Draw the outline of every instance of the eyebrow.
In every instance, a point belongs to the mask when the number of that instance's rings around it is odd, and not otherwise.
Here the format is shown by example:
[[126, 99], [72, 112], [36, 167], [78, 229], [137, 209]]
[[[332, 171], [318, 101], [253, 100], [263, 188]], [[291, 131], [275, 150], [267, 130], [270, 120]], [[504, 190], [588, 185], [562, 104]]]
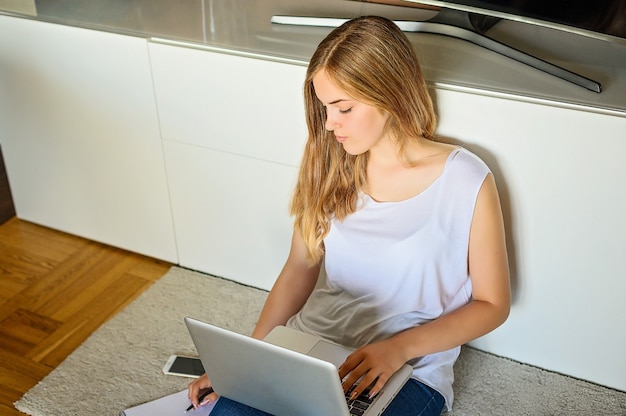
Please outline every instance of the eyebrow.
[[352, 101], [348, 99], [338, 99], [333, 101], [328, 103], [329, 104], [325, 104], [325, 106], [328, 105], [332, 105], [337, 104], [341, 102], [348, 101]]

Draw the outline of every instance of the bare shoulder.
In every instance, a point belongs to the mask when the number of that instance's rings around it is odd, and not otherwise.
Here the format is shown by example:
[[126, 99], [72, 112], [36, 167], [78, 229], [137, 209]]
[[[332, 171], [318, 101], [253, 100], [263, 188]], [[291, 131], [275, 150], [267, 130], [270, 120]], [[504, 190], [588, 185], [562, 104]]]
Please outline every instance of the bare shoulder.
[[416, 164], [419, 168], [420, 165], [436, 169], [442, 169], [452, 152], [459, 148], [459, 146], [441, 142], [433, 141], [426, 141], [420, 153], [420, 157], [417, 158]]
[[452, 144], [438, 141], [430, 141], [431, 145], [434, 149], [444, 153], [449, 153], [460, 147], [457, 145]]

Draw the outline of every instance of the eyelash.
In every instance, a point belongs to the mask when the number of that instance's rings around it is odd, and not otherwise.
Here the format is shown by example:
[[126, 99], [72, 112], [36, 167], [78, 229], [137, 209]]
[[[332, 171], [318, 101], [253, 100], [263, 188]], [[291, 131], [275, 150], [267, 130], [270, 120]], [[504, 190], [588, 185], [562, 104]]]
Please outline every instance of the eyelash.
[[349, 108], [345, 110], [340, 110], [340, 113], [345, 114], [349, 113], [352, 109], [353, 108]]

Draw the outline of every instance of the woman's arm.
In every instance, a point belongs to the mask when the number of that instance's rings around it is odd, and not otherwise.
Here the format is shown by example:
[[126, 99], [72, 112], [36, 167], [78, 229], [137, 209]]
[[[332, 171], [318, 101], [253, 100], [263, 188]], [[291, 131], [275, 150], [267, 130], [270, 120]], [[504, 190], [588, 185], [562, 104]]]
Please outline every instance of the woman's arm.
[[488, 174], [479, 192], [470, 231], [468, 259], [468, 266], [472, 284], [472, 301], [457, 310], [421, 326], [402, 332], [387, 340], [369, 345], [359, 349], [348, 358], [340, 370], [340, 377], [350, 376], [344, 381], [344, 389], [349, 388], [360, 376], [365, 375], [357, 390], [357, 395], [369, 384], [378, 379], [371, 391], [376, 394], [384, 385], [390, 376], [408, 360], [456, 347], [488, 333], [503, 323], [508, 316], [511, 298], [510, 294], [509, 271], [501, 207], [493, 175]]
[[296, 314], [303, 306], [316, 285], [320, 269], [320, 264], [311, 265], [307, 257], [307, 251], [304, 241], [299, 232], [294, 231], [292, 238], [290, 253], [284, 266], [267, 298], [252, 336], [259, 339], [264, 338], [276, 325], [284, 325], [290, 317]]
[[400, 334], [407, 354], [411, 357], [418, 357], [456, 347], [479, 337], [495, 329], [505, 321], [509, 313], [511, 300], [508, 262], [503, 221], [500, 203], [493, 176], [488, 174], [479, 193], [470, 232], [468, 260], [469, 273], [472, 283], [472, 300], [465, 306], [436, 320], [422, 326], [413, 334]]

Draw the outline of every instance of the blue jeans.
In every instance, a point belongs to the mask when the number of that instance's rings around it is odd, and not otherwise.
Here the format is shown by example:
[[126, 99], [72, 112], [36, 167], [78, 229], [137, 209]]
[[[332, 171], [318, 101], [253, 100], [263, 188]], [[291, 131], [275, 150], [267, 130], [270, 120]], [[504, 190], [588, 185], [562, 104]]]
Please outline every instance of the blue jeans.
[[[409, 379], [384, 412], [382, 416], [439, 416], [443, 408], [445, 401], [442, 395], [433, 389], [414, 379]], [[228, 399], [223, 397], [219, 399], [210, 415], [212, 416], [270, 416], [269, 414]]]

